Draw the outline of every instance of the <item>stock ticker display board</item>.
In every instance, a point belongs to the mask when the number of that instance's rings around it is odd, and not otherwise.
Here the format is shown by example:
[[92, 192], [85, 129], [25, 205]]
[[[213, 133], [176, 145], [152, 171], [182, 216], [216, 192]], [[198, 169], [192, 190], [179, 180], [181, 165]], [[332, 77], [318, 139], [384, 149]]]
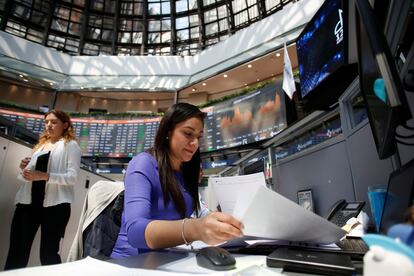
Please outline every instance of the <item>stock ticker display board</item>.
[[[205, 152], [235, 147], [264, 140], [273, 137], [287, 126], [286, 118], [284, 93], [281, 87], [281, 82], [276, 82], [252, 92], [202, 109], [207, 115], [204, 122], [204, 135], [200, 142], [200, 151]], [[105, 157], [132, 157], [140, 152], [150, 149], [153, 145], [160, 122], [162, 117], [147, 117], [128, 119], [109, 119], [102, 116], [96, 117], [71, 117], [75, 129], [75, 133], [84, 157], [100, 156]], [[18, 111], [14, 111], [0, 108], [0, 115], [37, 134], [41, 134], [44, 129], [44, 115]]]
[[[74, 126], [76, 136], [82, 151], [82, 155], [86, 157], [91, 156], [120, 157], [132, 157], [138, 152], [144, 151], [152, 147], [161, 117], [149, 117], [147, 118], [131, 119], [127, 120], [123, 119], [113, 120], [98, 119], [94, 118], [71, 118]], [[0, 115], [37, 134], [41, 134], [44, 129], [44, 115], [0, 109]]]
[[287, 126], [285, 106], [285, 98], [281, 82], [276, 82], [255, 91], [203, 109], [206, 114], [205, 125], [203, 140], [201, 144], [201, 151], [203, 152], [235, 147], [264, 140], [273, 137]]

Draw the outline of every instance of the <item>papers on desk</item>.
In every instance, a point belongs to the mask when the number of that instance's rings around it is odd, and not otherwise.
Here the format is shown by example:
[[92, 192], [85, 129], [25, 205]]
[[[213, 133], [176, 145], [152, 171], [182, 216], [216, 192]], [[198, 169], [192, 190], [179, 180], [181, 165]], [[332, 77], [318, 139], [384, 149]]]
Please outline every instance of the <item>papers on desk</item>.
[[298, 242], [302, 242], [318, 244], [331, 244], [336, 242], [347, 233], [336, 225], [321, 217], [307, 210], [288, 199], [271, 190], [266, 187], [263, 173], [259, 173], [242, 176], [220, 177], [210, 179], [211, 183], [223, 212], [229, 213], [243, 222], [245, 226], [243, 231], [245, 235], [270, 239]]

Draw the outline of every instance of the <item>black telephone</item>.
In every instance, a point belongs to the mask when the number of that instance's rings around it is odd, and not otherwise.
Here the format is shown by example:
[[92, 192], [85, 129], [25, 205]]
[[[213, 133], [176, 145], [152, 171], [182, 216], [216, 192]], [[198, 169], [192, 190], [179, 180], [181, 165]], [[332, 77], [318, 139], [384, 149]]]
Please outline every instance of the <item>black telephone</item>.
[[344, 226], [349, 219], [353, 217], [357, 217], [366, 202], [358, 201], [347, 202], [346, 200], [342, 199], [334, 203], [330, 209], [327, 216], [326, 215], [326, 219], [339, 226], [340, 227]]

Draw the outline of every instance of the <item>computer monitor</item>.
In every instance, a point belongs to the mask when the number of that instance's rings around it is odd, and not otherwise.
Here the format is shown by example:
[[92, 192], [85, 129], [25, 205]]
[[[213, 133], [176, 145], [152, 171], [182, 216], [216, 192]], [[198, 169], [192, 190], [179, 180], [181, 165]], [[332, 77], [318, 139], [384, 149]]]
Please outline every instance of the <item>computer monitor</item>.
[[368, 116], [379, 158], [382, 159], [388, 158], [396, 152], [395, 130], [397, 126], [407, 121], [411, 116], [405, 93], [403, 89], [399, 75], [385, 38], [377, 23], [373, 10], [367, 0], [356, 0], [356, 26], [358, 57], [359, 77], [361, 91], [367, 110]]
[[347, 23], [348, 17], [342, 0], [334, 0], [330, 1], [326, 1], [308, 23], [296, 40], [296, 45], [299, 64], [300, 90], [302, 98], [312, 92], [327, 78], [340, 68], [346, 64], [347, 60]]
[[380, 232], [386, 234], [389, 228], [394, 225], [405, 221], [405, 215], [409, 207], [414, 204], [414, 159], [409, 162], [398, 169], [392, 173], [389, 178], [387, 193], [384, 203], [383, 211], [381, 219]]
[[348, 38], [352, 38], [353, 24], [353, 14], [350, 13], [350, 0], [332, 0], [324, 2], [296, 39], [296, 45], [299, 67], [300, 89], [299, 98], [307, 110], [324, 110], [329, 109], [337, 103], [338, 99], [357, 75], [357, 70], [354, 43]]

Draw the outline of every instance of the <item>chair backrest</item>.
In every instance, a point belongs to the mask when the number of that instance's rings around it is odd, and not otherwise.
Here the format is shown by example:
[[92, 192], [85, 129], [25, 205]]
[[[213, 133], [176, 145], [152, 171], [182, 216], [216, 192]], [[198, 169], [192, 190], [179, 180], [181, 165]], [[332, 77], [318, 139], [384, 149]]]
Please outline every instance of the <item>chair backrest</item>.
[[121, 191], [111, 203], [91, 222], [83, 232], [83, 257], [90, 256], [100, 259], [105, 259], [109, 258], [111, 254], [119, 233], [121, 225], [121, 220], [124, 202], [124, 191]]

